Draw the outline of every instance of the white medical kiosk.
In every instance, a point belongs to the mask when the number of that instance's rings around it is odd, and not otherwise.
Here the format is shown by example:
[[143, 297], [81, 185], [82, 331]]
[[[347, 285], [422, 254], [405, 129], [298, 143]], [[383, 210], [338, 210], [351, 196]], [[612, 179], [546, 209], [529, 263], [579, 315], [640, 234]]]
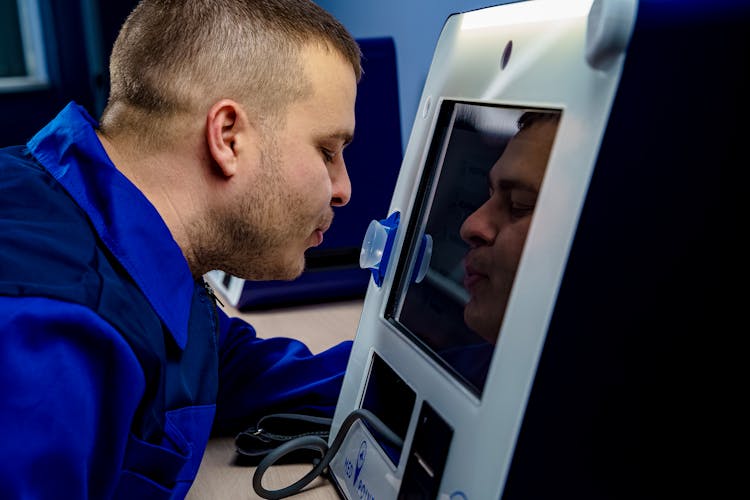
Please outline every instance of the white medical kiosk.
[[[669, 483], [666, 449], [683, 449], [671, 423], [685, 390], [679, 381], [683, 366], [669, 350], [690, 340], [689, 331], [708, 325], [706, 273], [690, 263], [698, 254], [708, 257], [706, 208], [694, 202], [706, 179], [699, 171], [711, 158], [717, 173], [728, 152], [710, 149], [717, 134], [716, 120], [732, 119], [728, 108], [697, 97], [712, 92], [740, 95], [741, 82], [724, 80], [726, 64], [741, 47], [748, 9], [735, 3], [616, 0], [529, 0], [453, 15], [447, 19], [437, 45], [388, 214], [371, 224], [363, 246], [362, 264], [373, 272], [332, 428], [331, 441], [351, 411], [363, 408], [372, 412], [404, 441], [400, 446], [385, 442], [363, 419], [354, 422], [329, 468], [341, 495], [350, 499], [643, 498], [642, 492], [668, 493], [670, 486], [645, 486], [662, 473]], [[514, 269], [499, 276], [510, 251], [503, 244], [519, 247]], [[494, 309], [480, 303], [494, 296]]]

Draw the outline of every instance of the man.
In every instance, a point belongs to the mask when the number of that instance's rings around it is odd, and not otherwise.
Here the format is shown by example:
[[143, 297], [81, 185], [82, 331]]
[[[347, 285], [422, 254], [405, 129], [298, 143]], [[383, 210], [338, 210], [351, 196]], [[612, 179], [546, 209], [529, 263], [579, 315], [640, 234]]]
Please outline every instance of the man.
[[465, 258], [464, 286], [471, 296], [464, 309], [464, 321], [470, 328], [490, 343], [496, 342], [541, 186], [559, 121], [559, 114], [550, 113], [526, 112], [519, 119], [519, 131], [508, 143], [503, 153], [491, 169], [488, 178], [490, 197], [464, 221], [460, 230], [461, 237], [471, 247]]
[[0, 498], [181, 498], [186, 494], [196, 474], [212, 425], [218, 432], [234, 432], [254, 423], [261, 414], [274, 411], [306, 411], [329, 416], [333, 411], [351, 343], [345, 343], [314, 357], [303, 344], [287, 339], [259, 340], [250, 326], [217, 310], [202, 274], [216, 268], [247, 279], [290, 279], [302, 273], [305, 249], [319, 244], [332, 219], [332, 207], [346, 205], [351, 192], [342, 151], [353, 135], [356, 85], [361, 73], [359, 48], [341, 24], [308, 0], [142, 0], [122, 27], [111, 56], [111, 95], [99, 125], [73, 102], [24, 146], [0, 149], [0, 385], [4, 389], [0, 410]]

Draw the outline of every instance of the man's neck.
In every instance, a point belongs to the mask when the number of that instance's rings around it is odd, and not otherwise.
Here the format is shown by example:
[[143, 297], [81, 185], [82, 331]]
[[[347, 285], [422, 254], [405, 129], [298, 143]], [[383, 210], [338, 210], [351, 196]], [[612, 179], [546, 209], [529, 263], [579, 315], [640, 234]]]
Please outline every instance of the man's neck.
[[154, 207], [160, 215], [175, 241], [182, 251], [189, 265], [195, 261], [191, 253], [190, 234], [189, 228], [202, 209], [204, 200], [192, 184], [196, 176], [190, 171], [193, 167], [187, 158], [183, 159], [168, 152], [162, 153], [144, 153], [142, 148], [124, 141], [115, 140], [97, 132], [103, 147], [114, 165], [129, 181], [135, 185]]

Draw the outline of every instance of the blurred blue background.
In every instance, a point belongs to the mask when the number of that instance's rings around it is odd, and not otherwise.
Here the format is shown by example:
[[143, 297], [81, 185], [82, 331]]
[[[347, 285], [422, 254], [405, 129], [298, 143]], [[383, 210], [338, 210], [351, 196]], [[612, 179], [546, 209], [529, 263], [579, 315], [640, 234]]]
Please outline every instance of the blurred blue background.
[[73, 100], [84, 106], [93, 115], [97, 117], [105, 104], [108, 91], [108, 61], [110, 50], [121, 24], [135, 4], [136, 0], [77, 0], [64, 2], [56, 0], [0, 0], [0, 32], [0, 58], [7, 58], [14, 45], [14, 39], [8, 35], [13, 25], [18, 22], [18, 13], [31, 12], [37, 24], [45, 56], [45, 67], [48, 79], [48, 84], [6, 88], [0, 85], [0, 147], [24, 143], [41, 127], [57, 114], [67, 102]]
[[476, 0], [319, 0], [316, 2], [339, 19], [355, 38], [363, 38], [389, 36], [393, 38], [395, 43], [401, 109], [400, 114], [402, 129], [402, 143], [405, 150], [423, 88], [429, 69], [436, 44], [445, 21], [451, 14], [473, 10], [488, 6], [509, 3], [508, 0], [483, 1]]
[[[98, 116], [106, 102], [108, 83], [107, 71], [109, 52], [122, 22], [137, 2], [133, 0], [0, 0], [0, 30], [4, 34], [0, 39], [0, 56], [14, 48], [10, 37], [14, 11], [36, 3], [45, 52], [49, 86], [21, 90], [0, 88], [0, 147], [25, 142], [70, 100], [74, 100], [88, 109], [94, 116]], [[340, 20], [356, 38], [392, 37], [395, 43], [400, 109], [401, 144], [405, 149], [434, 49], [444, 22], [450, 14], [507, 2], [501, 1], [457, 0], [359, 0], [317, 0], [319, 4]]]

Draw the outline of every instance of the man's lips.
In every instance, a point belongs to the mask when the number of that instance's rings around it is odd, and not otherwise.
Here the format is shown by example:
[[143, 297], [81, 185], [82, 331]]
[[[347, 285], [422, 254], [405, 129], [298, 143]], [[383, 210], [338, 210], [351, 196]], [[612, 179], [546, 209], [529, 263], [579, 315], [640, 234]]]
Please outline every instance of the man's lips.
[[315, 229], [312, 234], [313, 242], [312, 246], [316, 247], [323, 243], [324, 238], [323, 233], [325, 232], [321, 229]]
[[323, 243], [324, 237], [324, 233], [329, 229], [332, 222], [332, 218], [328, 218], [327, 220], [323, 222], [320, 226], [313, 231], [312, 236], [313, 242], [312, 246], [316, 247]]
[[464, 288], [470, 291], [475, 287], [478, 283], [487, 278], [487, 275], [482, 272], [472, 265], [467, 263], [465, 266], [465, 273], [463, 282]]

